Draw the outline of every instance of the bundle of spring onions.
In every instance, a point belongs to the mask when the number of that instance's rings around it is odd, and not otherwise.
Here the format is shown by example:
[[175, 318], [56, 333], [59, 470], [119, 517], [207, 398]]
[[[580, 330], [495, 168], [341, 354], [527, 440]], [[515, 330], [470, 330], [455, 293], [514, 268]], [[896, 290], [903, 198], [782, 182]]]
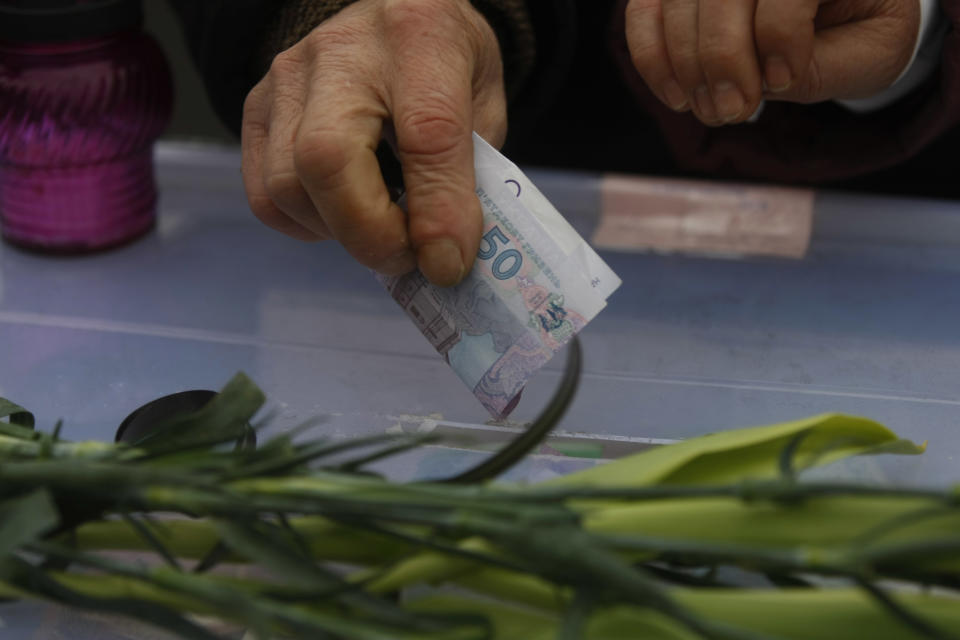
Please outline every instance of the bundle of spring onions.
[[141, 620], [188, 639], [209, 640], [220, 637], [209, 621], [231, 622], [252, 638], [465, 639], [697, 639], [960, 638], [960, 490], [928, 490], [806, 479], [803, 470], [853, 455], [921, 452], [870, 420], [837, 415], [714, 434], [663, 447], [537, 485], [489, 482], [394, 483], [366, 470], [372, 462], [425, 443], [422, 437], [397, 436], [321, 441], [282, 435], [253, 448], [223, 446], [239, 439], [264, 400], [259, 390], [240, 374], [199, 412], [173, 420], [133, 445], [66, 441], [34, 429], [32, 415], [10, 402], [0, 401], [0, 599], [44, 601]]

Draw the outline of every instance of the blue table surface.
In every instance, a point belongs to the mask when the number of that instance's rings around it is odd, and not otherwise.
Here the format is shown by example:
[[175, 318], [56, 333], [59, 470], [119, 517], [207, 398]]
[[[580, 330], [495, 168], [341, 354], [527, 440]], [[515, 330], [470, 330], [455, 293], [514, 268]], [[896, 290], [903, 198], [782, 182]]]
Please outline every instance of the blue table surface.
[[[440, 421], [482, 426], [489, 417], [371, 276], [333, 243], [303, 244], [265, 228], [250, 214], [242, 191], [237, 150], [167, 143], [159, 147], [157, 171], [161, 194], [157, 229], [138, 242], [110, 252], [82, 257], [49, 257], [0, 246], [0, 394], [34, 410], [43, 428], [65, 417], [64, 437], [110, 439], [125, 414], [153, 398], [187, 388], [219, 388], [235, 371], [245, 371], [267, 392], [281, 425], [320, 415], [324, 432], [339, 436]], [[930, 442], [925, 456], [883, 460], [883, 477], [912, 483], [937, 484], [960, 480], [956, 466], [960, 447], [960, 203], [873, 197], [828, 192], [817, 194], [812, 248], [805, 260], [699, 258], [650, 254], [602, 253], [624, 284], [582, 336], [586, 364], [580, 392], [561, 427], [599, 439], [677, 439], [733, 427], [776, 422], [834, 410], [878, 419], [906, 438]], [[531, 170], [530, 175], [576, 226], [586, 230], [596, 221], [599, 204], [597, 176]], [[549, 398], [563, 364], [559, 357], [531, 381], [513, 420], [531, 419]], [[21, 605], [0, 609], [0, 617], [36, 620], [31, 607]], [[564, 472], [563, 464], [530, 475]]]

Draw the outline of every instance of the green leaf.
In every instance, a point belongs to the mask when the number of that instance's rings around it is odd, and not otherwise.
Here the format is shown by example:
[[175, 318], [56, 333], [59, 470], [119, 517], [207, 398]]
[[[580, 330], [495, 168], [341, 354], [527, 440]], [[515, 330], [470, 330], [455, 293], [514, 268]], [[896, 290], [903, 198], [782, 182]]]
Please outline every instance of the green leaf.
[[592, 595], [585, 590], [580, 591], [582, 592], [577, 593], [569, 604], [566, 611], [557, 640], [581, 640], [592, 612], [595, 608], [592, 601]]
[[[876, 640], [915, 640], [921, 636], [863, 590], [851, 588], [722, 589], [704, 588], [674, 588], [669, 591], [672, 598], [702, 619], [755, 634], [786, 640], [847, 640], [852, 637]], [[553, 639], [546, 629], [555, 631], [568, 600], [548, 582], [494, 569], [485, 569], [471, 574], [459, 583], [475, 594], [472, 598], [452, 596], [427, 596], [410, 604], [415, 611], [448, 611], [453, 609], [466, 613], [486, 613], [496, 627], [497, 637]], [[584, 639], [641, 638], [660, 639], [699, 638], [659, 612], [633, 606], [618, 606], [598, 610], [591, 618]], [[954, 594], [936, 595], [905, 590], [897, 595], [898, 605], [945, 634], [960, 635], [960, 607]], [[538, 632], [512, 635], [501, 631], [530, 628], [512, 625], [534, 625]], [[482, 595], [491, 595], [497, 602], [484, 599]]]
[[304, 444], [293, 444], [290, 433], [273, 437], [250, 454], [250, 458], [244, 465], [239, 465], [224, 475], [226, 479], [285, 474], [293, 474], [299, 469], [321, 458], [332, 456], [356, 449], [360, 449], [379, 444], [397, 443], [401, 438], [393, 434], [379, 434], [372, 436], [350, 438], [334, 442], [323, 440], [310, 441]]
[[647, 450], [619, 460], [548, 481], [540, 486], [601, 487], [610, 486], [625, 487], [658, 484], [722, 484], [751, 479], [776, 477], [780, 472], [780, 456], [784, 449], [800, 434], [806, 434], [797, 444], [792, 456], [796, 469], [825, 464], [853, 455], [890, 452], [905, 454], [922, 454], [923, 447], [898, 439], [894, 433], [881, 425], [868, 419], [837, 414], [826, 414], [802, 420], [772, 425], [732, 430], [701, 436], [675, 444]]
[[130, 514], [122, 513], [121, 516], [125, 522], [138, 532], [138, 533], [151, 549], [158, 553], [169, 566], [179, 571], [183, 571], [177, 559], [161, 541], [156, 532], [152, 531], [153, 523], [149, 519], [145, 517], [146, 522], [142, 522]]
[[243, 523], [226, 520], [218, 520], [215, 524], [217, 530], [228, 547], [241, 556], [257, 563], [280, 579], [288, 586], [309, 590], [321, 591], [341, 588], [343, 584], [338, 578], [323, 571], [312, 562], [310, 558], [304, 556], [284, 532], [273, 531], [277, 535], [271, 536], [261, 530], [257, 523]]
[[[674, 597], [701, 616], [785, 639], [848, 640], [855, 629], [854, 637], [875, 640], [914, 640], [920, 637], [915, 630], [900, 621], [861, 589], [811, 589], [751, 590], [676, 589], [673, 593]], [[956, 598], [948, 595], [942, 596], [919, 593], [902, 593], [897, 596], [899, 604], [936, 627], [955, 636], [960, 633], [960, 607]], [[624, 612], [624, 618], [632, 618], [632, 613]]]
[[50, 531], [59, 524], [59, 514], [47, 490], [38, 490], [21, 497], [11, 498], [0, 502], [0, 559], [13, 553], [22, 544], [33, 541]]
[[[851, 496], [828, 496], [791, 504], [772, 504], [768, 502], [748, 502], [728, 497], [653, 501], [616, 504], [589, 511], [584, 517], [583, 526], [593, 533], [650, 536], [680, 541], [731, 542], [750, 545], [760, 549], [826, 546], [842, 548], [850, 543], [858, 546], [880, 542], [893, 543], [942, 538], [960, 530], [960, 510], [945, 510], [937, 517], [922, 517], [919, 512], [937, 504], [925, 498], [890, 498]], [[956, 570], [956, 562], [941, 568]], [[892, 522], [900, 522], [901, 526], [890, 528]]]
[[427, 444], [439, 441], [439, 437], [432, 434], [415, 434], [403, 437], [397, 437], [396, 443], [362, 455], [356, 458], [337, 465], [336, 470], [344, 472], [357, 472], [365, 466], [382, 459], [392, 457]]
[[[393, 559], [409, 551], [409, 545], [386, 536], [346, 526], [319, 517], [293, 518], [291, 524], [298, 534], [310, 543], [312, 558], [343, 562], [368, 564]], [[202, 559], [218, 544], [220, 537], [211, 519], [198, 520], [172, 519], [165, 521], [164, 532], [159, 534], [159, 538], [172, 553], [182, 559]], [[138, 531], [125, 522], [116, 520], [89, 522], [73, 531], [71, 542], [80, 550], [146, 550], [146, 545]], [[229, 559], [236, 561], [235, 555], [230, 554]]]
[[0, 561], [4, 568], [5, 577], [12, 573], [17, 587], [33, 595], [78, 608], [126, 616], [145, 622], [189, 640], [222, 640], [202, 627], [190, 621], [168, 607], [134, 598], [125, 597], [103, 598], [90, 595], [71, 589], [48, 575], [44, 571], [16, 558], [7, 558], [5, 562]]
[[8, 418], [9, 423], [33, 429], [35, 422], [33, 414], [22, 407], [4, 398], [0, 398], [0, 418]]
[[0, 435], [5, 435], [17, 438], [28, 439], [33, 439], [38, 434], [34, 431], [35, 419], [33, 414], [22, 407], [4, 398], [0, 398], [0, 418], [7, 418], [8, 422], [4, 422], [0, 419]]
[[[733, 589], [691, 588], [674, 588], [669, 591], [672, 598], [703, 619], [786, 640], [847, 640], [852, 637], [876, 640], [915, 640], [919, 637], [913, 629], [901, 623], [869, 594], [854, 588]], [[549, 582], [495, 569], [485, 569], [471, 574], [459, 583], [475, 594], [489, 594], [500, 602], [509, 601], [513, 606], [534, 611], [541, 617], [552, 617], [557, 620], [568, 602]], [[697, 638], [678, 627], [679, 636], [648, 628], [652, 611], [630, 606], [618, 606], [597, 612], [591, 619], [585, 638]], [[917, 593], [906, 591], [897, 595], [898, 604], [942, 631], [960, 634], [960, 607], [955, 596]], [[492, 607], [480, 598], [456, 599], [457, 609], [466, 612], [487, 611], [497, 627], [499, 603]], [[432, 610], [436, 598], [430, 597], [413, 603], [414, 610]], [[445, 596], [436, 606], [441, 610], [449, 610]], [[674, 622], [658, 614], [665, 626], [674, 628]], [[502, 637], [542, 637], [538, 636], [497, 636]]]
[[[282, 630], [292, 637], [307, 638], [332, 636], [360, 640], [389, 640], [437, 638], [479, 638], [476, 621], [461, 619], [456, 622], [462, 630], [444, 627], [435, 633], [417, 630], [409, 633], [400, 628], [375, 623], [363, 616], [351, 615], [339, 609], [288, 601], [282, 597], [283, 587], [260, 583], [259, 588], [253, 583], [199, 574], [181, 573], [162, 566], [150, 569], [138, 564], [129, 564], [104, 556], [82, 553], [54, 544], [44, 543], [31, 546], [31, 550], [107, 573], [87, 582], [88, 588], [98, 593], [117, 587], [114, 579], [131, 578], [149, 589], [154, 595], [139, 591], [149, 600], [167, 603], [174, 599], [178, 602], [189, 601], [189, 605], [178, 607], [190, 610], [201, 609], [222, 619], [231, 620], [248, 626], [261, 637], [272, 638]], [[435, 626], [443, 622], [427, 617], [423, 620]], [[87, 578], [87, 575], [67, 574], [63, 578]]]
[[301, 550], [296, 535], [276, 527], [268, 527], [264, 522], [244, 524], [221, 520], [216, 523], [226, 545], [238, 554], [255, 562], [281, 580], [285, 588], [299, 589], [311, 594], [310, 600], [315, 603], [334, 599], [368, 616], [380, 623], [415, 630], [422, 628], [421, 621], [396, 605], [361, 590], [359, 585], [350, 583], [315, 562]]
[[249, 421], [265, 402], [265, 395], [244, 373], [237, 373], [210, 402], [197, 411], [187, 415], [176, 417], [161, 425], [133, 445], [154, 454], [167, 454], [195, 448], [207, 447], [240, 439], [247, 434]]
[[[479, 614], [485, 616], [494, 627], [494, 638], [533, 640], [557, 640], [564, 619], [557, 612], [512, 605], [499, 599], [493, 600], [449, 594], [431, 594], [412, 601], [408, 606], [414, 611], [426, 613], [446, 612]], [[632, 614], [628, 617], [613, 615], [617, 610], [599, 609], [588, 621], [586, 632], [581, 637], [585, 640], [624, 640], [641, 638], [645, 640], [702, 640], [701, 636], [690, 631], [661, 613], [652, 609], [624, 608]]]
[[559, 616], [555, 614], [537, 611], [527, 608], [515, 607], [505, 603], [444, 593], [419, 597], [407, 605], [413, 611], [425, 613], [450, 613], [455, 614], [470, 613], [483, 615], [492, 625], [494, 638], [525, 640], [555, 640]]

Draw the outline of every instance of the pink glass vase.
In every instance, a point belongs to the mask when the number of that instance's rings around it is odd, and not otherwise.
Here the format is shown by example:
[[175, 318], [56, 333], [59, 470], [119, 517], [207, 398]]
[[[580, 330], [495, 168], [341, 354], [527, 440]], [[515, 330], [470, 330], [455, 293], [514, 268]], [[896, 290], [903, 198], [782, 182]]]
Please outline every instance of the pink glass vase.
[[[0, 59], [0, 228], [5, 239], [15, 244], [48, 252], [88, 252], [127, 242], [149, 230], [155, 221], [156, 193], [153, 172], [152, 147], [168, 121], [172, 107], [172, 87], [169, 69], [160, 47], [140, 29], [139, 3], [128, 0], [56, 1], [25, 8], [23, 0], [0, 0]], [[19, 28], [11, 24], [10, 14], [20, 21]]]

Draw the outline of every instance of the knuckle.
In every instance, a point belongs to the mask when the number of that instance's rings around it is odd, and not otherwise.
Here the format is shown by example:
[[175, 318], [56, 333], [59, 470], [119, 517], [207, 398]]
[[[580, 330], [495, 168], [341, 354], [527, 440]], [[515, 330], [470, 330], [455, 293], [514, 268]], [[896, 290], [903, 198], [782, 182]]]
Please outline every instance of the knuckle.
[[303, 64], [303, 58], [297, 53], [297, 49], [294, 47], [281, 52], [274, 56], [271, 62], [268, 73], [272, 76], [281, 78], [298, 75], [302, 72]]
[[293, 158], [296, 172], [301, 180], [307, 177], [313, 181], [319, 181], [319, 187], [331, 186], [344, 171], [350, 159], [350, 140], [348, 136], [338, 131], [329, 129], [314, 129], [305, 133], [299, 133], [294, 143]]
[[244, 100], [242, 111], [242, 119], [244, 124], [250, 124], [259, 123], [265, 102], [266, 86], [262, 80], [250, 90]]
[[404, 153], [428, 157], [446, 158], [453, 153], [465, 137], [469, 136], [470, 130], [463, 117], [456, 113], [454, 109], [436, 105], [423, 105], [410, 110], [401, 117], [397, 123], [398, 135], [402, 136], [401, 149]]
[[362, 26], [351, 20], [338, 19], [341, 15], [337, 15], [313, 29], [295, 48], [304, 48], [312, 60], [323, 59], [331, 55], [335, 57], [343, 57], [345, 51], [352, 51], [358, 46], [362, 46], [366, 34]]

